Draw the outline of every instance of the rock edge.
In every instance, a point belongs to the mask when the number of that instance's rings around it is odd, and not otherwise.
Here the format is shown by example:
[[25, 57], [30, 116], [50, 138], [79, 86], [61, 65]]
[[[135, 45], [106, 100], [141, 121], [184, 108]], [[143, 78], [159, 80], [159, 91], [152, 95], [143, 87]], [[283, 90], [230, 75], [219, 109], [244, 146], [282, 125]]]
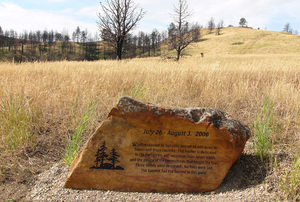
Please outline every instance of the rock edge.
[[207, 123], [221, 130], [228, 130], [234, 138], [237, 134], [242, 134], [244, 139], [248, 140], [251, 136], [251, 132], [249, 127], [240, 123], [239, 121], [235, 120], [228, 114], [217, 109], [211, 108], [189, 108], [167, 107], [162, 107], [156, 106], [152, 104], [146, 104], [142, 102], [136, 100], [130, 97], [122, 97], [118, 102], [116, 107], [112, 109], [108, 116], [119, 116], [127, 118], [134, 118], [136, 114], [142, 114], [140, 113], [150, 114], [155, 117], [164, 116], [171, 117], [171, 116], [179, 118], [188, 120], [196, 124]]

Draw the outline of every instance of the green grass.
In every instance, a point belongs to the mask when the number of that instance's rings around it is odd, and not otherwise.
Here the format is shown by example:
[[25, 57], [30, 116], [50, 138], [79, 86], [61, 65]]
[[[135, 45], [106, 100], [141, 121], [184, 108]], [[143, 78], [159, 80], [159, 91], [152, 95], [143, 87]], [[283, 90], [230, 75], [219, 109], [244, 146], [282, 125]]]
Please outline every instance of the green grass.
[[4, 144], [1, 146], [7, 147], [8, 150], [14, 150], [21, 146], [33, 141], [34, 134], [39, 127], [37, 126], [41, 123], [41, 119], [42, 113], [32, 104], [32, 100], [29, 98], [25, 98], [24, 95], [17, 95], [11, 94], [3, 99], [0, 103], [0, 131], [2, 134], [2, 140]]
[[132, 91], [131, 92], [131, 96], [135, 98], [139, 98], [142, 99], [144, 98], [144, 94], [147, 90], [149, 88], [144, 87], [143, 88], [145, 79], [143, 79], [143, 80], [133, 87]]
[[274, 103], [272, 100], [266, 99], [261, 106], [258, 103], [257, 109], [255, 114], [254, 129], [254, 142], [256, 151], [256, 155], [260, 157], [262, 159], [266, 157], [271, 154], [272, 148], [272, 144], [270, 140], [270, 131], [271, 133], [273, 123], [272, 123], [274, 115], [273, 109], [274, 107]]
[[130, 96], [136, 99], [143, 100], [145, 95], [146, 95], [148, 89], [150, 88], [144, 87], [144, 85], [146, 77], [139, 82], [136, 84], [128, 86], [130, 87], [125, 87], [122, 93], [121, 92], [119, 96], [116, 96], [116, 102], [121, 98], [125, 96]]
[[241, 45], [245, 43], [243, 42], [235, 42], [230, 45]]
[[63, 157], [63, 159], [69, 167], [77, 155], [83, 143], [82, 140], [83, 135], [88, 131], [91, 126], [90, 122], [96, 108], [96, 104], [91, 104], [88, 109], [81, 117], [80, 121], [78, 125], [73, 132], [67, 132], [66, 135], [66, 141], [65, 154]]

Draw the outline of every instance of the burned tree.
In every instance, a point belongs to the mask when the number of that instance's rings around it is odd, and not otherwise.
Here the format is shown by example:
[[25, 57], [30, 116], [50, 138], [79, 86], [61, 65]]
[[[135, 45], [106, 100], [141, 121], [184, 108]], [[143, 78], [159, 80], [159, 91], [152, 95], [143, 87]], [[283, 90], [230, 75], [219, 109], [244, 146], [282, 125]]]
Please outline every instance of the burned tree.
[[178, 7], [174, 6], [174, 12], [173, 17], [174, 23], [171, 25], [175, 25], [174, 29], [170, 32], [170, 29], [169, 32], [169, 37], [171, 38], [171, 42], [172, 49], [174, 49], [177, 51], [177, 55], [176, 60], [178, 61], [180, 58], [182, 50], [186, 48], [192, 41], [191, 32], [189, 32], [189, 24], [188, 19], [192, 14], [192, 12], [188, 10], [188, 5], [186, 0], [179, 0], [178, 5]]
[[211, 16], [211, 18], [208, 22], [207, 28], [208, 28], [210, 33], [212, 33], [213, 29], [215, 29], [215, 23], [213, 18]]
[[135, 28], [138, 22], [142, 19], [146, 12], [132, 1], [134, 0], [106, 0], [106, 5], [100, 3], [101, 7], [101, 11], [98, 15], [99, 19], [98, 25], [101, 33], [102, 39], [108, 41], [114, 48], [118, 59], [120, 60], [122, 59], [123, 47], [126, 37], [129, 33], [129, 32]]
[[290, 23], [286, 23], [284, 27], [283, 31], [289, 33], [293, 33], [293, 29], [291, 27]]
[[217, 25], [216, 35], [220, 35], [220, 32], [223, 27], [223, 20], [221, 20]]

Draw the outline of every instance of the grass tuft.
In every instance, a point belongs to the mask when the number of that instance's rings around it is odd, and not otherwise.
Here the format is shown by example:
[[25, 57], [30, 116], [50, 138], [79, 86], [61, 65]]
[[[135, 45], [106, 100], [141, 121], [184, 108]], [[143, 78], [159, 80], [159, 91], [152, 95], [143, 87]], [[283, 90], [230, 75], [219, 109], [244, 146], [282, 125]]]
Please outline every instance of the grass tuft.
[[116, 96], [116, 101], [115, 99], [116, 103], [121, 97], [126, 96], [130, 96], [136, 99], [143, 100], [146, 94], [147, 90], [150, 88], [144, 87], [145, 83], [145, 78], [144, 78], [136, 84], [129, 85], [129, 86], [124, 88], [123, 92], [118, 96]]
[[285, 198], [286, 200], [299, 201], [300, 199], [300, 148], [299, 148], [290, 170], [289, 172], [285, 171], [283, 173], [282, 177], [280, 181], [280, 187], [283, 191], [285, 194]]
[[262, 107], [258, 103], [257, 109], [255, 115], [255, 119], [253, 129], [254, 127], [254, 142], [256, 151], [256, 155], [260, 157], [262, 160], [269, 155], [272, 150], [272, 144], [270, 140], [270, 131], [271, 133], [273, 122], [272, 124], [274, 114], [273, 110], [274, 106], [274, 102], [271, 100], [267, 99], [263, 102]]
[[0, 103], [0, 130], [3, 134], [2, 136], [3, 146], [7, 147], [9, 151], [17, 149], [20, 145], [25, 145], [33, 140], [33, 134], [35, 133], [35, 129], [40, 119], [40, 114], [37, 109], [35, 109], [30, 98], [25, 98], [23, 94], [19, 95], [10, 94], [6, 99], [4, 98]]
[[88, 131], [91, 125], [90, 121], [94, 113], [96, 108], [96, 104], [91, 104], [88, 109], [81, 117], [81, 119], [78, 125], [73, 132], [68, 131], [66, 134], [66, 139], [65, 154], [63, 157], [63, 159], [69, 167], [77, 155], [83, 143], [82, 140], [83, 135]]
[[143, 88], [145, 79], [143, 79], [143, 80], [133, 87], [132, 91], [131, 92], [131, 96], [135, 98], [139, 98], [142, 99], [144, 98], [144, 94], [147, 90], [149, 88], [144, 87]]
[[235, 42], [230, 45], [241, 45], [245, 43], [243, 42]]

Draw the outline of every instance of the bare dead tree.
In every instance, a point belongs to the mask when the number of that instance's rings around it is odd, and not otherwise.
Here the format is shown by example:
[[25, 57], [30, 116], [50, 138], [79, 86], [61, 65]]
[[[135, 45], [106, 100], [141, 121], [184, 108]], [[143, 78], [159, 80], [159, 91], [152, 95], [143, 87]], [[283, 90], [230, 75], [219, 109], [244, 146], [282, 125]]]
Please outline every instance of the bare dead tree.
[[221, 19], [218, 24], [220, 25], [220, 28], [224, 28], [224, 21], [225, 20]]
[[142, 19], [146, 12], [141, 8], [136, 5], [133, 0], [106, 0], [106, 5], [100, 3], [101, 7], [101, 12], [98, 14], [99, 20], [98, 24], [102, 39], [108, 41], [114, 48], [118, 59], [120, 60], [122, 59], [123, 47], [126, 37], [130, 31], [134, 29], [140, 20]]
[[216, 31], [216, 35], [220, 35], [221, 33], [220, 32], [223, 27], [223, 20], [220, 20], [218, 24], [217, 23]]
[[201, 36], [200, 29], [201, 29], [198, 23], [197, 23], [193, 25], [191, 29], [192, 34], [192, 38], [193, 42], [198, 42]]
[[156, 48], [158, 43], [158, 39], [159, 33], [157, 29], [153, 29], [153, 31], [152, 31], [150, 39], [151, 39], [151, 47], [153, 51], [153, 55], [155, 58]]
[[207, 26], [211, 34], [212, 32], [212, 31], [215, 27], [214, 19], [211, 17], [211, 18], [208, 22], [208, 26]]
[[0, 25], [0, 46], [2, 47], [2, 51], [3, 49], [5, 40], [4, 35], [4, 33]]
[[174, 48], [177, 52], [177, 55], [176, 60], [178, 61], [180, 58], [182, 50], [186, 48], [192, 41], [191, 32], [189, 32], [189, 26], [188, 19], [192, 14], [192, 12], [188, 10], [188, 5], [186, 0], [179, 0], [178, 5], [178, 7], [174, 6], [174, 12], [173, 17], [175, 28], [175, 29], [172, 33], [171, 39], [172, 37], [171, 44], [173, 50]]

